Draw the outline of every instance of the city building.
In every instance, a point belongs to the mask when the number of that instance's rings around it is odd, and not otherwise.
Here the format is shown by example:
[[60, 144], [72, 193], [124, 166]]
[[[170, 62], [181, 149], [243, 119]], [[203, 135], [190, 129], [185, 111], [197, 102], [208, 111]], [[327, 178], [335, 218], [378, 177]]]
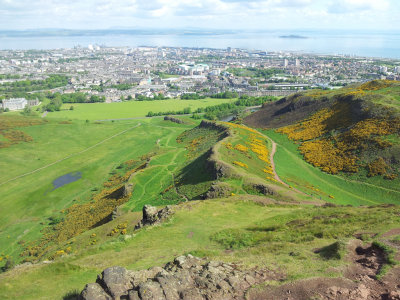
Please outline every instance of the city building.
[[3, 109], [16, 110], [20, 110], [25, 108], [25, 107], [28, 103], [26, 99], [24, 98], [12, 98], [10, 99], [4, 99], [2, 105]]

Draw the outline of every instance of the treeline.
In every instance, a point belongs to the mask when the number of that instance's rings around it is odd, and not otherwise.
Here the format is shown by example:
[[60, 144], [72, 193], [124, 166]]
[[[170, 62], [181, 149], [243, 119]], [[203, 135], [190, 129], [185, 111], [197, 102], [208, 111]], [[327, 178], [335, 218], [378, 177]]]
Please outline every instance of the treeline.
[[238, 98], [238, 93], [234, 92], [226, 91], [225, 92], [214, 94], [209, 97], [213, 98], [224, 99], [229, 99]]
[[[279, 98], [271, 96], [255, 97], [251, 97], [244, 95], [236, 101], [232, 103], [224, 103], [217, 105], [200, 108], [193, 112], [192, 117], [196, 119], [203, 118], [211, 120], [217, 120], [229, 115], [236, 115], [242, 112], [246, 106], [248, 107], [261, 105], [266, 102], [275, 101]], [[191, 114], [191, 108], [187, 107], [182, 110], [162, 112], [148, 112], [147, 117], [160, 116], [170, 115], [174, 115]], [[202, 116], [199, 115], [202, 114]]]
[[24, 80], [12, 82], [7, 82], [0, 85], [0, 93], [8, 94], [12, 94], [18, 92], [28, 92], [32, 91], [39, 90], [51, 89], [67, 85], [69, 80], [67, 76], [61, 75], [50, 75], [49, 77], [43, 80]]
[[105, 96], [103, 96], [91, 95], [90, 97], [86, 94], [79, 92], [75, 92], [77, 93], [62, 94], [58, 93], [50, 93], [46, 94], [46, 99], [47, 97], [50, 101], [48, 105], [43, 106], [43, 110], [49, 111], [51, 112], [60, 110], [63, 103], [88, 103], [105, 102]]
[[[221, 99], [229, 99], [238, 98], [238, 93], [234, 92], [226, 91], [224, 92], [223, 92], [215, 94], [209, 96], [207, 97]], [[196, 100], [208, 98], [204, 95], [201, 95], [197, 93], [188, 93], [180, 96], [181, 100]]]
[[191, 112], [191, 108], [189, 107], [187, 107], [182, 110], [175, 111], [157, 112], [155, 112], [149, 111], [146, 116], [149, 117], [160, 116], [171, 115], [175, 115], [190, 114]]
[[0, 74], [0, 80], [11, 79], [20, 79], [21, 77], [20, 75], [16, 74]]
[[158, 94], [153, 94], [153, 97], [149, 97], [142, 95], [137, 95], [135, 99], [138, 101], [150, 101], [159, 100], [163, 100], [170, 99], [166, 97], [161, 93]]
[[278, 74], [283, 74], [284, 72], [283, 70], [275, 68], [263, 69], [262, 69], [250, 67], [246, 68], [229, 68], [227, 71], [232, 74], [239, 77], [243, 76], [248, 77], [255, 77], [268, 78], [274, 76]]

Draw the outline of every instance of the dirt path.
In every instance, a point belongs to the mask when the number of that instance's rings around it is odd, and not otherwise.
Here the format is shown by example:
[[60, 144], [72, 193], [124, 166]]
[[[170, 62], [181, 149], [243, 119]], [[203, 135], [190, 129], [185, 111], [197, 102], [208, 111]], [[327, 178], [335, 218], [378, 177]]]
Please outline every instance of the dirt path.
[[297, 193], [308, 196], [311, 196], [301, 191], [296, 188], [290, 186], [282, 180], [279, 176], [276, 171], [274, 159], [274, 156], [276, 152], [277, 147], [277, 143], [272, 140], [271, 138], [260, 132], [258, 133], [270, 141], [272, 145], [272, 149], [270, 155], [270, 160], [272, 171], [273, 169], [274, 179], [276, 180], [283, 185], [288, 188], [289, 188]]
[[138, 127], [142, 125], [140, 123], [123, 131], [113, 135], [83, 150], [73, 154], [71, 154], [65, 157], [54, 162], [26, 173], [20, 175], [0, 183], [0, 186], [20, 178], [30, 175], [47, 168], [63, 161], [81, 154], [86, 152], [114, 138], [127, 132], [128, 131]]
[[270, 154], [270, 159], [271, 167], [273, 171], [275, 180], [276, 180], [282, 184], [283, 185], [287, 187], [289, 187], [289, 185], [282, 181], [278, 175], [276, 171], [274, 160], [274, 156], [276, 151], [277, 145], [274, 141], [270, 139], [270, 140], [272, 143], [272, 150]]

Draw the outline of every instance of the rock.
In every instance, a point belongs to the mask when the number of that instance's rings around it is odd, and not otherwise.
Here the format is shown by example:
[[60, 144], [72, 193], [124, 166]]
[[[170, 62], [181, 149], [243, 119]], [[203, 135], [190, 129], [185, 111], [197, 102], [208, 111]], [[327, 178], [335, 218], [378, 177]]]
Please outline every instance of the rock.
[[163, 276], [158, 276], [156, 279], [162, 288], [164, 292], [166, 300], [179, 300], [179, 294], [178, 292], [180, 287], [180, 283], [179, 282], [174, 276], [170, 275], [161, 275]]
[[126, 183], [124, 186], [123, 193], [123, 197], [127, 197], [131, 195], [133, 191], [134, 187], [135, 186], [131, 183]]
[[98, 278], [97, 283], [88, 284], [82, 292], [83, 300], [106, 300], [110, 299], [149, 300], [178, 300], [182, 299], [193, 300], [200, 300], [243, 299], [246, 291], [250, 286], [264, 281], [263, 277], [257, 274], [263, 274], [267, 271], [258, 271], [260, 272], [240, 270], [236, 265], [223, 263], [215, 261], [208, 261], [189, 255], [176, 257], [173, 261], [166, 264], [163, 268], [159, 267], [155, 267], [147, 270], [137, 271], [130, 271], [120, 267], [112, 267], [105, 270]]
[[387, 299], [390, 300], [400, 300], [400, 291], [391, 291], [389, 294]]
[[149, 225], [153, 225], [160, 222], [164, 220], [168, 217], [173, 213], [172, 207], [171, 206], [167, 206], [160, 210], [157, 210], [157, 208], [153, 206], [149, 205], [145, 205], [142, 210], [143, 216], [142, 220], [135, 226], [135, 229], [139, 229], [145, 226]]
[[212, 185], [208, 191], [205, 196], [206, 199], [221, 198], [226, 197], [231, 195], [232, 191], [232, 189], [229, 184], [222, 182], [217, 182]]
[[83, 300], [110, 300], [113, 298], [112, 297], [108, 295], [98, 283], [88, 283], [83, 290], [80, 295], [80, 299]]
[[260, 193], [264, 195], [274, 195], [277, 193], [274, 190], [267, 186], [263, 184], [253, 184], [252, 187], [255, 190]]
[[139, 287], [139, 293], [140, 299], [145, 300], [158, 300], [165, 299], [163, 290], [158, 282], [150, 281], [145, 281], [147, 282], [141, 284]]
[[105, 269], [102, 273], [98, 278], [96, 282], [105, 288], [106, 292], [114, 298], [118, 299], [122, 296], [128, 296], [128, 290], [132, 288], [131, 280], [125, 268], [116, 266], [118, 267], [112, 267]]
[[183, 124], [184, 122], [180, 119], [169, 116], [165, 116], [164, 119], [165, 121], [169, 121], [174, 122], [179, 124]]

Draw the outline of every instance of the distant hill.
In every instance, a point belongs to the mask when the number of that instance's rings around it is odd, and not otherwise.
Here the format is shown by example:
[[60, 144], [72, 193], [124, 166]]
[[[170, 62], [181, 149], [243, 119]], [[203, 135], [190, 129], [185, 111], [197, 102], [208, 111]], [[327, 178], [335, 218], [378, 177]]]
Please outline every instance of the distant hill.
[[261, 110], [245, 118], [244, 122], [249, 126], [261, 128], [274, 128], [279, 133], [287, 135], [289, 139], [297, 143], [300, 151], [306, 161], [326, 172], [331, 174], [346, 173], [350, 174], [355, 173], [365, 177], [382, 176], [389, 181], [398, 177], [400, 164], [400, 83], [395, 81], [377, 80], [333, 91], [313, 90], [294, 94], [274, 103], [266, 103]]

